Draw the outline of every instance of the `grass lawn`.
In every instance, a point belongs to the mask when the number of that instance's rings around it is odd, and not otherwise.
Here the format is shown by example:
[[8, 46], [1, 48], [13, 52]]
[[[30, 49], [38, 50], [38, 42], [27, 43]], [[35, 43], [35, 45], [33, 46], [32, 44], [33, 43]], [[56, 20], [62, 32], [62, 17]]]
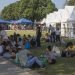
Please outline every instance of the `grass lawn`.
[[[41, 73], [43, 75], [75, 75], [75, 58], [58, 58], [57, 61], [58, 62], [54, 65], [46, 65], [48, 66], [44, 69], [37, 69], [37, 72]], [[48, 45], [54, 45], [51, 43], [46, 43], [42, 41], [42, 47], [40, 49], [36, 49], [36, 48], [30, 50], [32, 51], [34, 55], [39, 56], [42, 54]], [[22, 30], [17, 32], [21, 34], [22, 35], [24, 34], [29, 35], [27, 34], [35, 35], [35, 31], [29, 30], [30, 31], [26, 30]], [[60, 45], [56, 44], [60, 49], [60, 50], [65, 48], [63, 47], [65, 46], [63, 46], [59, 44]], [[73, 41], [74, 44], [75, 42], [74, 38], [73, 40], [69, 39], [65, 39], [66, 43], [68, 41]], [[15, 31], [7, 31], [8, 35], [10, 35]]]
[[33, 30], [16, 30], [18, 31], [12, 30], [7, 30], [7, 34], [10, 35], [11, 35], [15, 32], [21, 35], [22, 37], [25, 33], [25, 35], [31, 34], [29, 35], [33, 35], [32, 36], [36, 34], [37, 33]]
[[[13, 34], [15, 32], [21, 35], [22, 37], [25, 33], [25, 35], [29, 35], [29, 33], [32, 37], [33, 36], [37, 33], [36, 32], [35, 30], [16, 30], [18, 31], [12, 30], [6, 30], [8, 35], [8, 36]], [[44, 31], [42, 32], [43, 36], [46, 32]]]
[[[46, 65], [48, 66], [44, 69], [43, 70], [39, 69], [37, 70], [38, 72], [44, 74], [42, 75], [47, 75], [45, 74], [50, 75], [75, 75], [75, 58], [58, 58], [57, 61], [58, 62], [54, 65]], [[42, 44], [42, 45], [41, 49], [33, 49], [32, 51], [35, 55], [40, 56], [43, 52], [45, 49], [49, 44], [46, 43]], [[65, 48], [64, 47], [59, 45], [58, 47], [61, 49]], [[51, 42], [50, 45], [52, 45]]]

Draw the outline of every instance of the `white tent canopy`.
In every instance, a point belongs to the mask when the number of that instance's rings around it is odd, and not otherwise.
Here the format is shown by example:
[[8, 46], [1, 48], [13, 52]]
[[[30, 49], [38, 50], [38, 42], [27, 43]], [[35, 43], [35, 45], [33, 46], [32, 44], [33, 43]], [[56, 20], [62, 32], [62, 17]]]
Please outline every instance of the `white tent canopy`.
[[41, 22], [41, 24], [44, 24], [46, 20], [45, 17]]
[[61, 16], [61, 22], [67, 22], [69, 16], [67, 11], [65, 9], [63, 11], [62, 9], [62, 13], [60, 10], [61, 14], [60, 12]]
[[62, 13], [62, 18], [61, 22], [66, 22], [70, 19], [71, 15], [73, 15], [74, 10], [73, 12], [74, 6], [65, 6], [64, 12], [62, 12], [63, 14]]
[[59, 16], [58, 12], [52, 12], [54, 13], [50, 13], [48, 17], [47, 15], [46, 21], [48, 19], [50, 23], [56, 22], [60, 22], [60, 14]]
[[54, 12], [55, 14], [55, 19], [57, 23], [60, 23], [61, 21], [61, 16], [60, 12]]
[[46, 24], [49, 25], [53, 23], [59, 23], [61, 18], [60, 14], [58, 13], [60, 12], [55, 11], [55, 12], [48, 14], [46, 18]]
[[69, 15], [68, 22], [75, 22], [75, 7], [73, 6], [71, 7], [69, 7], [71, 8], [66, 10], [69, 11], [70, 17]]
[[65, 8], [63, 9], [59, 9], [59, 10], [54, 12], [47, 15], [45, 21], [46, 24], [57, 23], [71, 21], [69, 20], [74, 21], [75, 21], [75, 16], [74, 18], [75, 12], [74, 10], [75, 6], [65, 6]]
[[74, 30], [75, 26], [75, 6], [65, 6], [65, 8], [63, 9], [59, 9], [59, 10], [54, 12], [47, 15], [45, 21], [47, 27], [49, 27], [50, 24], [55, 27], [57, 26], [57, 22], [58, 24], [59, 22], [58, 26], [59, 24], [61, 28], [61, 35], [64, 36], [71, 37], [75, 37], [75, 28]]

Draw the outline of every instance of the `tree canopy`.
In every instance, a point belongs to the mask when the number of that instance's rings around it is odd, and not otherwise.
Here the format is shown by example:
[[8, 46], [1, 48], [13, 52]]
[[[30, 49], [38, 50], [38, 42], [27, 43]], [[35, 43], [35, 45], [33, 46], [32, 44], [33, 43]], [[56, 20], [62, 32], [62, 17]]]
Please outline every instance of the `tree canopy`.
[[70, 0], [69, 3], [69, 5], [75, 5], [75, 0]]
[[15, 19], [14, 20], [22, 18], [25, 18], [33, 20], [40, 20], [46, 16], [47, 14], [52, 12], [58, 9], [55, 8], [55, 5], [50, 1], [52, 0], [21, 0], [19, 1], [18, 1], [15, 3], [9, 5], [3, 9], [1, 14], [2, 18], [8, 20], [13, 19], [11, 20]]

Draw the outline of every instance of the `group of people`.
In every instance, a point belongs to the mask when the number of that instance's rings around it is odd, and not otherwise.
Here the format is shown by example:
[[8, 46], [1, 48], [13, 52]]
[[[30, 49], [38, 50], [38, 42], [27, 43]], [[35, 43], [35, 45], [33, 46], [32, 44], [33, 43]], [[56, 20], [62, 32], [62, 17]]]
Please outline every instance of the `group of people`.
[[[13, 33], [15, 34], [11, 35], [8, 37], [5, 31], [3, 31], [0, 33], [5, 35], [2, 35], [0, 39], [1, 39], [0, 46], [0, 55], [7, 59], [12, 59], [16, 64], [20, 64], [21, 67], [27, 67], [31, 68], [36, 67], [44, 67], [45, 65], [46, 60], [49, 64], [55, 64], [56, 62], [56, 56], [55, 52], [52, 51], [51, 46], [48, 46], [46, 50], [43, 54], [43, 57], [39, 56], [41, 57], [34, 56], [30, 50], [30, 48], [37, 47], [35, 48], [42, 46], [40, 44], [40, 40], [41, 34], [39, 26], [37, 29], [36, 36], [37, 37], [33, 37], [29, 35], [28, 36], [24, 35], [23, 37], [19, 34]], [[44, 62], [43, 58], [46, 59]]]
[[14, 24], [6, 25], [0, 24], [0, 31], [1, 29], [4, 30], [29, 30], [33, 29], [32, 26], [33, 25], [18, 25]]
[[[32, 54], [34, 53], [31, 52], [31, 48], [35, 48], [33, 47], [37, 48], [41, 47], [40, 38], [41, 40], [41, 31], [40, 27], [37, 27], [36, 32], [36, 36], [27, 35], [29, 36], [24, 35], [22, 36], [19, 34], [14, 33], [12, 36], [11, 34], [8, 38], [6, 31], [2, 30], [4, 31], [1, 31], [0, 44], [0, 55], [7, 59], [11, 59], [15, 62], [14, 63], [18, 64], [22, 67], [35, 68], [45, 67], [47, 63], [50, 64], [55, 64], [56, 62], [56, 60], [57, 56], [68, 57], [74, 57], [75, 55], [74, 46], [72, 42], [68, 42], [66, 45], [65, 49], [61, 51], [60, 51], [58, 47], [54, 46], [53, 47], [49, 45], [47, 47], [45, 51], [44, 49], [44, 53], [43, 53], [38, 57]], [[60, 35], [57, 35], [57, 37], [56, 35], [58, 42], [60, 38]], [[51, 37], [54, 38], [52, 37], [56, 34], [51, 33]], [[46, 39], [47, 42], [49, 39]], [[47, 33], [46, 35], [48, 35]]]
[[61, 42], [61, 37], [60, 39], [61, 33], [61, 32], [59, 28], [57, 27], [58, 28], [54, 28], [54, 27], [50, 25], [48, 29], [48, 34], [47, 32], [46, 37], [47, 41], [54, 42]]

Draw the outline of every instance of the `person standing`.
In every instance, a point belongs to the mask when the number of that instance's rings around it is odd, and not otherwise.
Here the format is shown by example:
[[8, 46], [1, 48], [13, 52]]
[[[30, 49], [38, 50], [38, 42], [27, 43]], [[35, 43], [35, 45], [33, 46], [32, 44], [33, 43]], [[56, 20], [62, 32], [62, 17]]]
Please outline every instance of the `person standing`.
[[36, 29], [36, 46], [39, 47], [41, 46], [40, 40], [41, 36], [41, 28], [38, 26]]
[[53, 26], [49, 25], [48, 32], [49, 33], [51, 33], [52, 27]]
[[53, 26], [51, 29], [51, 42], [55, 42], [56, 38], [55, 29]]
[[59, 28], [57, 28], [56, 31], [56, 41], [59, 42], [60, 42], [60, 33], [61, 33]]

